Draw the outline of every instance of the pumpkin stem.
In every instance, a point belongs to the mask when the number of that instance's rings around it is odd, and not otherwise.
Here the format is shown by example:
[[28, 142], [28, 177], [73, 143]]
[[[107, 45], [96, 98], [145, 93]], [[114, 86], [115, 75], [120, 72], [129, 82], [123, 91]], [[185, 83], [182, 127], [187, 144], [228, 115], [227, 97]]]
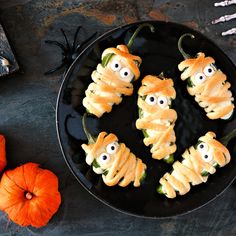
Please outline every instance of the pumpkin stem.
[[185, 33], [187, 34], [184, 34], [179, 38], [178, 43], [178, 48], [180, 52], [184, 58], [184, 59], [188, 59], [192, 57], [184, 51], [182, 46], [182, 42], [184, 38], [189, 37], [193, 38], [192, 39], [196, 37], [194, 35], [190, 33]]
[[151, 31], [151, 32], [155, 32], [155, 28], [152, 24], [148, 23], [144, 23], [140, 25], [135, 31], [131, 37], [127, 45], [128, 50], [130, 51], [130, 49], [133, 44], [136, 37], [141, 29], [145, 27], [149, 27]]
[[25, 197], [27, 200], [31, 200], [33, 198], [33, 194], [29, 192], [27, 192], [25, 193]]

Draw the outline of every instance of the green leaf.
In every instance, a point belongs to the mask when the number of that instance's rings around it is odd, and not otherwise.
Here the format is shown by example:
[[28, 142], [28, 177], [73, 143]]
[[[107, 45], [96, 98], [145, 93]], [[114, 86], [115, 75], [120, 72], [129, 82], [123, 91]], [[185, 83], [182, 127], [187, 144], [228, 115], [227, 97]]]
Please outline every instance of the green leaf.
[[112, 53], [111, 53], [107, 54], [107, 55], [103, 57], [102, 62], [103, 63], [101, 63], [103, 67], [106, 67], [108, 63], [114, 54]]

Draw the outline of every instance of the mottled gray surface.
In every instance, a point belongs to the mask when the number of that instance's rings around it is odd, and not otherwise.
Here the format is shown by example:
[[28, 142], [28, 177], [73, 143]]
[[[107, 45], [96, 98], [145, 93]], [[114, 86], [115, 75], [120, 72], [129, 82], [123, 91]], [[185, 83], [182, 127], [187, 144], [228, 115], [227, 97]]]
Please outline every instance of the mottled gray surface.
[[[219, 33], [234, 26], [236, 21], [213, 26], [209, 24], [211, 20], [225, 14], [231, 14], [236, 11], [236, 5], [228, 8], [212, 8], [214, 1], [194, 0], [167, 1], [137, 0], [104, 1], [44, 0], [0, 0], [0, 18], [5, 26], [16, 51], [17, 57], [24, 68], [25, 74], [12, 76], [0, 80], [0, 132], [6, 135], [9, 166], [14, 167], [20, 164], [30, 161], [41, 163], [45, 167], [53, 171], [59, 176], [62, 199], [62, 204], [58, 212], [46, 227], [40, 229], [28, 228], [21, 228], [13, 223], [8, 221], [4, 214], [0, 212], [0, 235], [15, 235], [19, 236], [44, 235], [50, 236], [71, 235], [179, 235], [236, 235], [236, 186], [232, 186], [228, 189], [217, 199], [201, 209], [187, 215], [165, 220], [147, 220], [125, 215], [117, 212], [104, 205], [87, 193], [71, 174], [63, 160], [57, 140], [55, 128], [55, 105], [58, 91], [61, 81], [60, 74], [46, 77], [42, 73], [60, 61], [59, 49], [44, 45], [44, 39], [52, 39], [63, 40], [58, 28], [65, 28], [71, 38], [76, 27], [82, 24], [87, 27], [86, 35], [98, 30], [102, 32], [119, 25], [138, 20], [152, 19], [172, 21], [182, 23], [202, 32], [221, 46], [230, 58], [236, 63], [236, 36], [222, 38]], [[80, 37], [85, 38], [84, 33]]]

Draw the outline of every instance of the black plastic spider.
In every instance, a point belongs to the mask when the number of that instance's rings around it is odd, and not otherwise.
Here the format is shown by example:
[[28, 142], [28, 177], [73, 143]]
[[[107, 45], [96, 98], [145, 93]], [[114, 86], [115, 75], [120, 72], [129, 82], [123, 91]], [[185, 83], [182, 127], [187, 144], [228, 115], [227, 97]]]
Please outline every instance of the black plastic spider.
[[57, 67], [46, 72], [43, 74], [47, 75], [51, 74], [65, 67], [65, 72], [64, 70], [63, 77], [65, 74], [70, 66], [79, 54], [85, 47], [97, 34], [97, 32], [96, 32], [89, 37], [80, 44], [76, 45], [78, 34], [80, 30], [83, 27], [79, 26], [78, 27], [75, 33], [74, 38], [72, 45], [70, 45], [67, 37], [63, 29], [61, 29], [61, 31], [64, 37], [66, 43], [65, 45], [57, 41], [51, 40], [46, 40], [45, 43], [53, 45], [55, 45], [61, 48], [62, 52], [62, 63], [58, 66]]

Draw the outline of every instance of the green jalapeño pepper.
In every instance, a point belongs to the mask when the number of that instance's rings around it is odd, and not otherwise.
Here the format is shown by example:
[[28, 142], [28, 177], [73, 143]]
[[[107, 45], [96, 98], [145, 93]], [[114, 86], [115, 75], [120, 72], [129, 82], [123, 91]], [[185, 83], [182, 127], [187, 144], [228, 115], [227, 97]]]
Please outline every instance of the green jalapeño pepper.
[[96, 138], [91, 135], [88, 130], [85, 122], [87, 114], [85, 113], [82, 120], [83, 128], [88, 140], [88, 144], [82, 144], [82, 148], [83, 148], [86, 154], [86, 163], [92, 166], [94, 172], [102, 175], [103, 182], [108, 186], [118, 185], [122, 187], [126, 187], [128, 185], [132, 182], [134, 187], [139, 187], [144, 180], [146, 176], [146, 165], [129, 150], [124, 143], [119, 143], [117, 136], [111, 133], [101, 132]]
[[202, 52], [198, 52], [195, 57], [192, 57], [184, 51], [182, 47], [182, 43], [184, 38], [189, 37], [192, 39], [196, 37], [192, 34], [187, 33], [181, 36], [178, 41], [178, 48], [184, 59], [178, 66], [179, 69], [182, 73], [180, 77], [183, 81], [187, 81], [187, 90], [190, 95], [195, 97], [196, 102], [205, 110], [206, 114], [209, 119], [220, 119], [227, 120], [231, 118], [234, 111], [234, 107], [232, 93], [229, 89], [231, 84], [227, 80], [227, 76], [220, 70], [216, 67], [214, 58], [207, 56]]
[[159, 182], [161, 184], [156, 188], [157, 193], [166, 195], [169, 198], [175, 198], [177, 194], [183, 195], [190, 191], [192, 185], [197, 185], [205, 182], [208, 180], [208, 176], [215, 173], [217, 169], [223, 167], [229, 163], [231, 158], [228, 150], [226, 147], [228, 143], [232, 138], [236, 137], [236, 128], [231, 133], [227, 135], [218, 142], [215, 138], [215, 133], [211, 132], [207, 132], [204, 136], [200, 137], [198, 143], [186, 150], [183, 154], [183, 161], [176, 161], [173, 165], [173, 169], [171, 173], [165, 173]]

